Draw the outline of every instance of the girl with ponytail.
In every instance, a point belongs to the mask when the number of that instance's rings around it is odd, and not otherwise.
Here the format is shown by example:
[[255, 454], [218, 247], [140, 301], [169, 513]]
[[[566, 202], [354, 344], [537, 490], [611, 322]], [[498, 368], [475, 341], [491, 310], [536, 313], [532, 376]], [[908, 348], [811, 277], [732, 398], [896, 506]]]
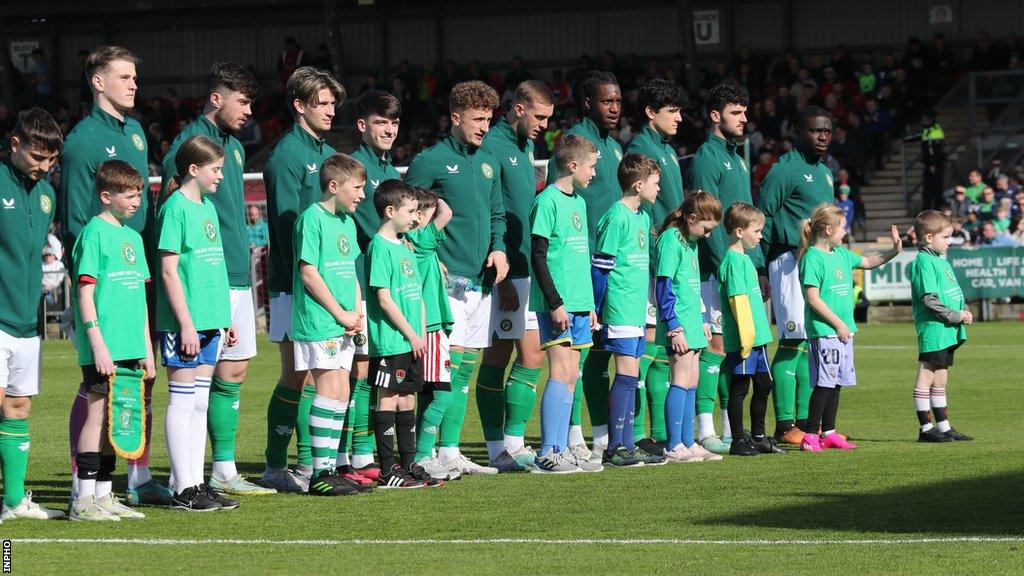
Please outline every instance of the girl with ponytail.
[[806, 305], [805, 314], [812, 390], [808, 418], [801, 447], [803, 451], [818, 452], [827, 448], [847, 450], [858, 448], [835, 430], [841, 387], [856, 385], [853, 350], [854, 316], [853, 268], [870, 269], [888, 262], [902, 250], [901, 239], [895, 225], [890, 228], [894, 247], [882, 254], [862, 256], [846, 249], [842, 245], [846, 232], [846, 219], [841, 209], [831, 204], [820, 204], [802, 225], [799, 253], [799, 269]]
[[698, 373], [698, 357], [710, 338], [710, 327], [703, 314], [704, 310], [700, 294], [700, 278], [697, 243], [700, 238], [706, 238], [722, 219], [722, 208], [718, 199], [708, 192], [697, 190], [687, 194], [682, 204], [667, 216], [658, 237], [656, 248], [655, 288], [658, 311], [658, 339], [668, 352], [671, 375], [670, 385], [665, 404], [665, 417], [668, 439], [666, 459], [680, 462], [718, 460], [723, 458], [707, 450], [694, 441], [694, 426]]

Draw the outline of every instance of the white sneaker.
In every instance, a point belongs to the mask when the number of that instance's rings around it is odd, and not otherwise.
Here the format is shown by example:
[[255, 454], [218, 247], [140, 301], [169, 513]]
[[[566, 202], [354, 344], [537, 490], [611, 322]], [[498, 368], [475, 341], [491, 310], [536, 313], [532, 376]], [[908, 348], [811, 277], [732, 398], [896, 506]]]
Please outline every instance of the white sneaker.
[[461, 477], [461, 472], [457, 470], [450, 470], [446, 467], [435, 457], [425, 457], [415, 463], [423, 468], [428, 473], [432, 479], [439, 480], [453, 480]]
[[146, 518], [144, 514], [122, 504], [110, 494], [100, 498], [95, 499], [96, 506], [113, 515], [119, 518], [134, 519], [141, 519]]
[[71, 521], [120, 521], [120, 517], [111, 513], [97, 505], [94, 497], [90, 496], [86, 496], [75, 500], [71, 505], [69, 517]]
[[581, 443], [570, 446], [562, 457], [577, 465], [581, 471], [589, 473], [594, 472], [600, 472], [604, 470], [602, 455], [598, 452], [596, 462], [594, 459], [594, 454], [588, 449], [586, 445]]
[[680, 443], [672, 450], [665, 450], [664, 455], [667, 461], [679, 463], [694, 462], [698, 462], [702, 460], [701, 457], [693, 453], [692, 448], [686, 448], [684, 444]]
[[457, 471], [462, 474], [471, 475], [490, 475], [498, 473], [498, 469], [492, 467], [479, 465], [469, 459], [460, 453], [456, 458], [441, 461], [441, 464], [446, 467], [449, 471]]
[[33, 502], [31, 492], [27, 492], [22, 501], [16, 506], [12, 508], [4, 504], [0, 513], [0, 520], [10, 520], [19, 518], [43, 520], [65, 518], [65, 513], [58, 510], [54, 510], [43, 507]]
[[691, 454], [698, 457], [703, 461], [719, 461], [723, 460], [723, 456], [710, 451], [705, 448], [698, 443], [694, 443], [689, 450]]
[[534, 450], [529, 446], [525, 445], [508, 454], [521, 466], [525, 469], [529, 469], [538, 456]]
[[503, 450], [498, 456], [498, 457], [490, 462], [491, 467], [495, 468], [500, 472], [518, 472], [525, 471], [525, 466], [521, 465], [507, 450]]

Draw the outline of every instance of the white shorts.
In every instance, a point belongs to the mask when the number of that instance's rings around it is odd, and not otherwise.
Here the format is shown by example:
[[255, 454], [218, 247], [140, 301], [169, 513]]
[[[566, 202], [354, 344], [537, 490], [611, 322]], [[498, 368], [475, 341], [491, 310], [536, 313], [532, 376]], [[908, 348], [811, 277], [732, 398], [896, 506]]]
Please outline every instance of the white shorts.
[[442, 329], [426, 334], [427, 352], [421, 360], [424, 382], [437, 383], [435, 382], [450, 383], [451, 379], [451, 370], [449, 340], [447, 335]]
[[230, 288], [230, 299], [232, 315], [232, 322], [238, 342], [232, 346], [224, 345], [219, 360], [244, 361], [255, 357], [257, 353], [256, 342], [256, 330], [255, 315], [252, 290], [248, 288]]
[[647, 297], [646, 316], [646, 326], [656, 326], [658, 322], [655, 289], [655, 279], [652, 277], [649, 284], [649, 289]]
[[717, 278], [712, 274], [707, 281], [701, 283], [700, 288], [702, 301], [707, 313], [707, 317], [710, 318], [710, 326], [712, 334], [722, 334], [722, 328], [721, 324], [722, 314], [722, 307], [720, 299], [719, 286]]
[[518, 295], [519, 307], [516, 311], [500, 311], [500, 292], [495, 291], [495, 296], [491, 298], [493, 302], [496, 330], [493, 338], [501, 340], [518, 340], [524, 337], [526, 330], [538, 330], [536, 313], [529, 310], [529, 297], [531, 286], [531, 278], [514, 278], [510, 280]]
[[453, 290], [448, 290], [448, 297], [453, 319], [453, 325], [449, 340], [451, 345], [474, 349], [490, 348], [494, 322], [494, 308], [491, 301], [492, 294], [479, 291], [463, 291], [461, 298], [453, 297]]
[[312, 369], [334, 370], [338, 369], [351, 370], [355, 353], [355, 348], [352, 337], [344, 336], [323, 341], [311, 342], [293, 342], [295, 371], [304, 371]]
[[270, 297], [270, 317], [268, 335], [269, 341], [279, 343], [290, 339], [291, 329], [291, 322], [293, 303], [293, 295], [284, 293], [279, 293]]
[[40, 370], [40, 338], [36, 336], [21, 338], [0, 331], [0, 388], [6, 389], [6, 395], [10, 397], [25, 397], [36, 396], [39, 392]]
[[797, 260], [794, 252], [785, 252], [768, 264], [769, 279], [772, 287], [771, 294], [772, 307], [775, 320], [778, 327], [778, 336], [780, 340], [789, 339], [806, 340], [806, 332], [804, 324], [805, 303], [800, 280]]
[[368, 338], [365, 330], [366, 322], [365, 314], [367, 309], [365, 300], [362, 300], [362, 309], [364, 316], [364, 331], [358, 333], [353, 336], [352, 339], [354, 346], [356, 356], [368, 356]]

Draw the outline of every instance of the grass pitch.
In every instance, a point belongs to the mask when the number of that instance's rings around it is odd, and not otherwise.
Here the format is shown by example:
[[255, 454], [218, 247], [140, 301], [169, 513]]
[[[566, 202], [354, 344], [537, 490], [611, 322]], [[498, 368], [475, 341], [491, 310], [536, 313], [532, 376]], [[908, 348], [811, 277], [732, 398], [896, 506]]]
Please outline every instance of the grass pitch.
[[[1024, 470], [1020, 429], [1024, 323], [991, 323], [970, 327], [968, 343], [958, 352], [949, 387], [952, 422], [976, 442], [919, 446], [911, 394], [917, 364], [913, 329], [909, 324], [864, 326], [858, 335], [856, 349], [860, 385], [843, 393], [838, 426], [861, 446], [856, 452], [782, 455], [552, 477], [524, 474], [466, 478], [433, 490], [379, 491], [369, 495], [332, 499], [287, 495], [246, 498], [239, 510], [198, 515], [146, 507], [144, 521], [99, 525], [61, 521], [10, 521], [0, 525], [0, 538], [12, 539], [10, 560], [13, 574], [312, 574], [316, 573], [515, 574], [549, 573], [854, 574], [1017, 574], [1024, 573]], [[80, 377], [69, 342], [45, 343], [42, 393], [36, 400], [31, 421], [32, 447], [28, 486], [42, 504], [64, 508], [69, 491], [67, 414]], [[263, 341], [242, 394], [239, 457], [241, 471], [252, 479], [262, 471], [266, 402], [278, 375], [277, 350]], [[157, 383], [153, 463], [155, 476], [167, 477], [167, 461], [162, 429], [167, 387]], [[474, 405], [470, 400], [463, 452], [479, 460], [487, 458]], [[119, 460], [115, 488], [123, 492], [125, 465]], [[536, 417], [528, 434], [538, 436]]]

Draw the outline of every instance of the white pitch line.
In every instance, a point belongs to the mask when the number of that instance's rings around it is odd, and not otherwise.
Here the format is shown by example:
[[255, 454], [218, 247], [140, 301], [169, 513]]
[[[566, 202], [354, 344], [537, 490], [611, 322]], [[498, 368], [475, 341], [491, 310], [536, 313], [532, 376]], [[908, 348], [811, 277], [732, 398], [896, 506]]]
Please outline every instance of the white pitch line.
[[508, 538], [490, 539], [365, 539], [331, 540], [205, 539], [141, 539], [119, 538], [16, 538], [11, 541], [17, 544], [106, 544], [156, 546], [234, 545], [274, 545], [327, 546], [350, 545], [459, 545], [466, 546], [512, 544], [542, 545], [766, 545], [893, 545], [950, 543], [1024, 543], [1024, 536], [964, 536], [960, 537], [934, 537], [895, 539], [774, 539], [717, 540], [683, 539], [609, 539], [597, 538], [563, 539]]

